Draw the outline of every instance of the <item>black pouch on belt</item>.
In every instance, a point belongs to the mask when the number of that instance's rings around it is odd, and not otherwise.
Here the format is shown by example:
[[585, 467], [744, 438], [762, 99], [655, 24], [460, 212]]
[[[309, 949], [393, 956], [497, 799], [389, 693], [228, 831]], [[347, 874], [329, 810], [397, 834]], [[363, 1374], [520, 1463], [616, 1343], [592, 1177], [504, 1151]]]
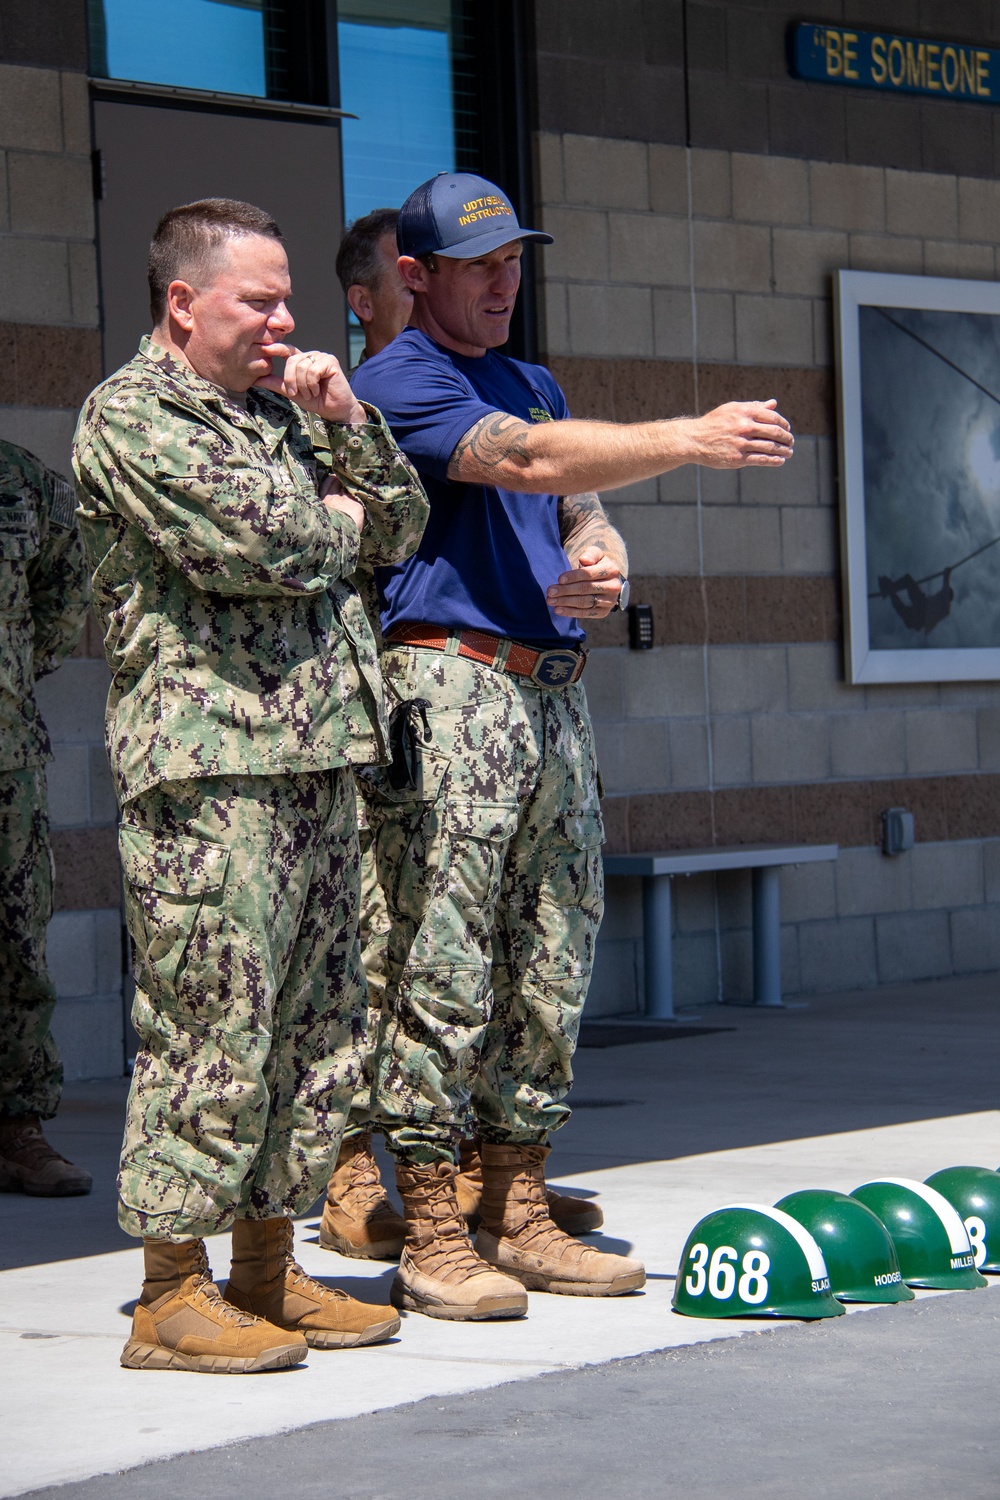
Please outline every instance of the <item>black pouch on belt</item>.
[[392, 711], [389, 721], [389, 744], [391, 760], [387, 773], [389, 784], [396, 791], [416, 789], [418, 716], [422, 725], [422, 739], [426, 744], [432, 737], [427, 717], [429, 701], [419, 698], [400, 702]]

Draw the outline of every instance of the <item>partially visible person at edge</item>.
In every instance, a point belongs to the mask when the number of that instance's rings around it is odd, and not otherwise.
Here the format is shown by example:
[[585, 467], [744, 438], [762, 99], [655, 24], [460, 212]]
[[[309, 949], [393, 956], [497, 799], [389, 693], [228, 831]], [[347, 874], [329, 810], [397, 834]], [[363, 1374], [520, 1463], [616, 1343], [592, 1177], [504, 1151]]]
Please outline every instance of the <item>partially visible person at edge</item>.
[[[369, 1052], [365, 1075], [345, 1129], [336, 1166], [330, 1180], [320, 1228], [320, 1244], [325, 1248], [355, 1258], [398, 1258], [403, 1248], [404, 1225], [384, 1190], [372, 1148], [370, 1110], [371, 1065], [377, 1039], [385, 991], [385, 955], [389, 924], [386, 902], [378, 884], [363, 796], [358, 799], [361, 852], [361, 954], [369, 992]], [[396, 236], [398, 210], [382, 207], [357, 220], [344, 231], [336, 260], [337, 274], [348, 302], [363, 326], [365, 342], [359, 365], [386, 347], [408, 323], [414, 298], [399, 272]], [[595, 1201], [561, 1194], [547, 1188], [549, 1211], [559, 1227], [572, 1234], [590, 1233], [603, 1225], [603, 1212]], [[482, 1185], [478, 1146], [475, 1139], [464, 1135], [458, 1147], [459, 1168], [456, 1185], [460, 1205], [469, 1223], [477, 1223]], [[380, 642], [379, 605], [371, 572], [356, 579], [375, 633]], [[569, 554], [575, 553], [575, 543], [571, 532], [564, 543]]]
[[349, 306], [361, 323], [364, 334], [364, 347], [359, 363], [379, 352], [407, 325], [414, 297], [399, 273], [396, 240], [397, 208], [379, 208], [356, 220], [347, 228], [342, 236], [335, 263], [336, 273]]
[[63, 1072], [50, 1025], [57, 996], [46, 964], [45, 941], [53, 906], [53, 874], [44, 765], [53, 755], [35, 696], [35, 682], [58, 666], [77, 644], [84, 626], [90, 591], [70, 486], [26, 450], [0, 440], [0, 728], [0, 1191], [20, 1191], [35, 1196], [68, 1196], [90, 1192], [91, 1174], [63, 1159], [43, 1137], [41, 1124], [57, 1115], [61, 1094]]
[[[626, 552], [594, 492], [642, 481], [691, 462], [712, 467], [781, 466], [793, 450], [791, 430], [773, 401], [729, 403], [702, 416], [625, 425], [571, 419], [562, 391], [547, 370], [501, 356], [519, 284], [522, 242], [551, 237], [520, 227], [500, 188], [471, 174], [442, 174], [418, 187], [399, 211], [399, 270], [415, 296], [409, 326], [354, 376], [356, 394], [377, 404], [426, 486], [432, 510], [420, 547], [407, 563], [378, 570], [386, 688], [410, 731], [396, 766], [364, 773], [379, 882], [389, 903], [387, 992], [372, 1108], [394, 1157], [407, 1237], [390, 1297], [396, 1306], [448, 1318], [506, 1318], [526, 1312], [525, 1288], [570, 1294], [616, 1295], [643, 1285], [642, 1264], [585, 1246], [559, 1229], [549, 1214], [543, 1173], [549, 1138], [567, 1119], [571, 1064], [603, 906], [599, 781], [582, 683], [584, 624], [625, 604]], [[457, 1198], [455, 1149], [471, 1108], [481, 1145], [480, 1226], [474, 1249]]]
[[[174, 209], [162, 218], [151, 245], [149, 273], [154, 330], [135, 358], [91, 394], [77, 428], [74, 461], [85, 541], [113, 679], [108, 703], [107, 742], [122, 809], [120, 842], [137, 985], [133, 1019], [141, 1040], [129, 1098], [119, 1181], [119, 1222], [144, 1242], [145, 1278], [122, 1363], [131, 1368], [248, 1372], [292, 1366], [308, 1351], [382, 1342], [399, 1327], [393, 1309], [361, 1303], [306, 1276], [293, 1259], [292, 1215], [308, 1208], [328, 1175], [363, 1064], [366, 1002], [357, 935], [359, 853], [352, 768], [385, 758], [386, 734], [374, 640], [350, 577], [360, 561], [399, 562], [413, 551], [428, 512], [424, 492], [375, 410], [358, 402], [333, 356], [292, 347], [288, 265], [277, 224], [253, 205], [215, 198]], [[203, 1238], [232, 1225], [233, 1267], [222, 1294], [212, 1282]], [[321, 437], [327, 459], [318, 460], [309, 433]]]

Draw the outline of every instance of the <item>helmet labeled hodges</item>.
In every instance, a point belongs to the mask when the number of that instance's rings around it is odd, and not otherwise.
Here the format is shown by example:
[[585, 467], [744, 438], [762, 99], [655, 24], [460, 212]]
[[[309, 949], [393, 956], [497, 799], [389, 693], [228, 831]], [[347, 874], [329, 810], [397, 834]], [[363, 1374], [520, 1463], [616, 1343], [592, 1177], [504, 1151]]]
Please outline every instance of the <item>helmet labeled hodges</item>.
[[934, 1188], [915, 1180], [900, 1178], [886, 1178], [863, 1184], [851, 1194], [872, 1210], [882, 1221], [893, 1240], [904, 1281], [910, 1286], [939, 1289], [971, 1289], [987, 1286], [986, 1280], [975, 1268], [975, 1257], [966, 1228], [954, 1207]]
[[939, 1171], [928, 1178], [926, 1184], [944, 1196], [962, 1218], [971, 1243], [977, 1271], [988, 1274], [1000, 1274], [1000, 1172], [981, 1167], [959, 1166]]
[[704, 1217], [690, 1233], [681, 1258], [672, 1303], [674, 1310], [686, 1316], [710, 1318], [782, 1317], [816, 1319], [841, 1315], [845, 1310], [832, 1294], [823, 1252], [810, 1233], [795, 1219], [780, 1209], [751, 1202], [726, 1206]]
[[801, 1190], [780, 1199], [777, 1207], [792, 1216], [810, 1232], [821, 1248], [827, 1266], [833, 1295], [844, 1302], [891, 1303], [913, 1300], [914, 1294], [904, 1283], [892, 1239], [881, 1220], [858, 1200], [846, 1194], [831, 1190]]

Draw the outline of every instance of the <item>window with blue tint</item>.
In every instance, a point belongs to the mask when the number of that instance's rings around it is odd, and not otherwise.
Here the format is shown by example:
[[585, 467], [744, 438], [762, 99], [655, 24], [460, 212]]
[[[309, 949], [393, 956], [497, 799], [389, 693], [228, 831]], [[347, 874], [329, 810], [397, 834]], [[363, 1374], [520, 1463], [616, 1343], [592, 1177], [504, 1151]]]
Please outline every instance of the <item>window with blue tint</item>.
[[267, 94], [264, 0], [88, 0], [92, 72], [103, 77], [262, 97]]

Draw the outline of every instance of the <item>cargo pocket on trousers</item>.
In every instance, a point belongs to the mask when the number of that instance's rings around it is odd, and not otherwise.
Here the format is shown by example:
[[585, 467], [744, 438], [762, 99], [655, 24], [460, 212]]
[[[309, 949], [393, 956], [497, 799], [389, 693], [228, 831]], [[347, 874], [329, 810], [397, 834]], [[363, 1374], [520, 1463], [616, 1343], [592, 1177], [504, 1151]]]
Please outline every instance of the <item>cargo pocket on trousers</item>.
[[507, 850], [517, 831], [520, 812], [515, 804], [478, 802], [460, 798], [451, 799], [446, 796], [446, 839], [451, 887], [456, 896], [463, 895], [473, 908], [494, 903], [499, 895]]
[[213, 1025], [221, 1010], [219, 988], [222, 931], [224, 919], [223, 891], [230, 853], [225, 846], [202, 840], [158, 835], [123, 825], [118, 834], [124, 876], [126, 920], [135, 949], [135, 977], [138, 988], [148, 994], [156, 1010], [169, 1015], [178, 1009], [183, 1012], [185, 1024]]
[[178, 1219], [182, 1219], [181, 1230], [186, 1229], [186, 1221], [182, 1217], [190, 1186], [187, 1178], [177, 1173], [167, 1163], [155, 1167], [149, 1161], [126, 1156], [121, 1165], [118, 1182], [119, 1198], [126, 1211], [134, 1218], [143, 1234], [152, 1237], [166, 1237], [175, 1232]]
[[605, 832], [600, 811], [596, 809], [564, 813], [559, 820], [559, 829], [566, 843], [579, 852], [579, 858], [572, 861], [574, 878], [573, 885], [575, 898], [571, 904], [581, 907], [603, 907], [604, 893], [603, 863], [600, 850], [605, 838]]

